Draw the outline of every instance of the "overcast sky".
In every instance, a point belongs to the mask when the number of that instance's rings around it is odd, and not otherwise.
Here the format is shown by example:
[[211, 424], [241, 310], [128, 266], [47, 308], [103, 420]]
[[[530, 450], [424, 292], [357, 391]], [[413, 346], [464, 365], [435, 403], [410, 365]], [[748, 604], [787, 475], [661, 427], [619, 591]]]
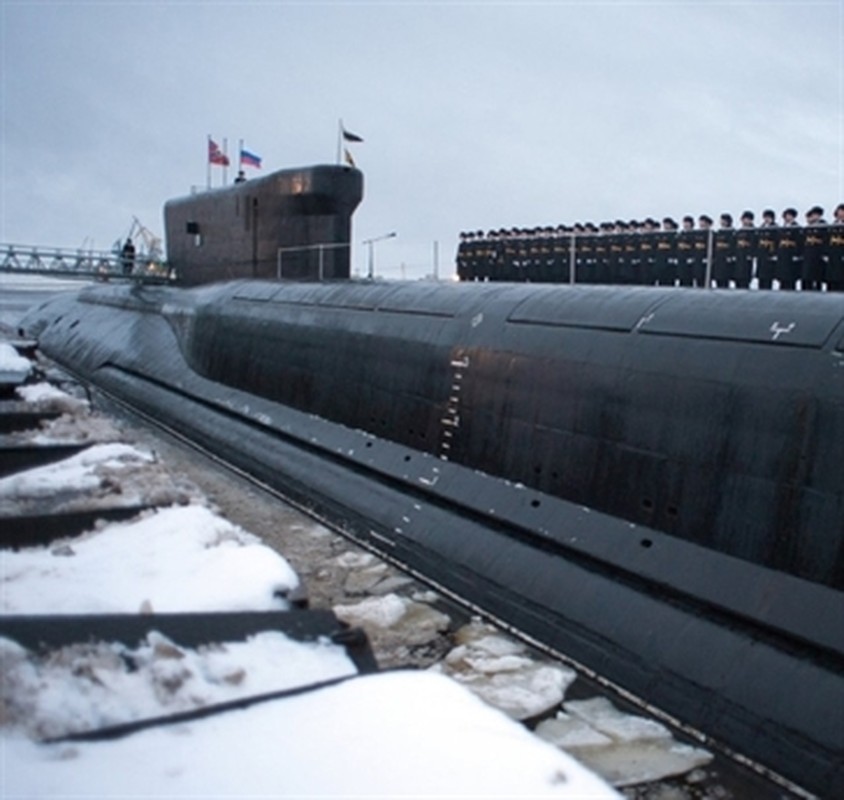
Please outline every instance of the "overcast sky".
[[[206, 182], [206, 135], [235, 151], [239, 140], [264, 159], [262, 171], [335, 162], [338, 119], [366, 141], [350, 147], [365, 180], [365, 197], [353, 220], [353, 266], [365, 273], [367, 252], [360, 240], [395, 231], [397, 238], [376, 245], [376, 272], [414, 278], [431, 271], [435, 241], [439, 243], [440, 274], [450, 273], [460, 230], [730, 212], [796, 205], [801, 214], [816, 202], [830, 211], [844, 196], [844, 1], [818, 2], [620, 2], [318, 2], [109, 2], [0, 0], [0, 60], [2, 98], [0, 140], [0, 242], [108, 248], [127, 233], [134, 217], [163, 236], [162, 203]], [[222, 180], [222, 168], [214, 168], [214, 186]]]

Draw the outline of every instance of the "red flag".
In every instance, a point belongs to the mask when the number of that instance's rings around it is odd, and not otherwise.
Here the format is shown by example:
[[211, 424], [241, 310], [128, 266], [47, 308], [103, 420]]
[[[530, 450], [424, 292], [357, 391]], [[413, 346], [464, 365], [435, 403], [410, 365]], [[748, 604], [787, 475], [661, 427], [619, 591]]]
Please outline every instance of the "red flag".
[[210, 163], [223, 166], [229, 166], [230, 162], [228, 157], [223, 153], [219, 147], [213, 140], [209, 138], [208, 143], [208, 158]]

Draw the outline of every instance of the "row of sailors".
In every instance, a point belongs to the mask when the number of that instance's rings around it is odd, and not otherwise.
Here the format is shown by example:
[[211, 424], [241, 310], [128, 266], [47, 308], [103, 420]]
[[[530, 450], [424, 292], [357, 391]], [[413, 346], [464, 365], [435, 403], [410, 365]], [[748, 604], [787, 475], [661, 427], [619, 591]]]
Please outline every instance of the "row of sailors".
[[721, 214], [717, 230], [708, 215], [698, 217], [684, 216], [681, 227], [669, 217], [660, 224], [654, 220], [577, 225], [520, 230], [461, 233], [457, 254], [457, 275], [461, 281], [504, 281], [559, 282], [730, 287], [748, 288], [755, 277], [759, 289], [771, 289], [775, 280], [781, 289], [844, 291], [844, 202], [836, 208], [833, 223], [828, 226], [818, 205], [806, 212], [806, 226], [799, 226], [797, 210], [790, 208], [782, 213], [782, 224], [777, 226], [775, 213], [769, 209], [763, 212], [761, 225], [756, 227], [753, 212], [744, 211], [736, 228], [729, 213]]

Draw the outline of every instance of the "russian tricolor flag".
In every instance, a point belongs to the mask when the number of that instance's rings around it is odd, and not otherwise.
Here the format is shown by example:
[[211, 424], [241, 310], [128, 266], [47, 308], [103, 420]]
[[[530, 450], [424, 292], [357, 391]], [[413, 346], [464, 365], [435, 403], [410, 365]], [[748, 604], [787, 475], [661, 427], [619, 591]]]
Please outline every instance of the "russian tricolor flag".
[[257, 168], [261, 168], [261, 157], [258, 156], [246, 150], [241, 149], [240, 154], [240, 159], [241, 165], [254, 167]]

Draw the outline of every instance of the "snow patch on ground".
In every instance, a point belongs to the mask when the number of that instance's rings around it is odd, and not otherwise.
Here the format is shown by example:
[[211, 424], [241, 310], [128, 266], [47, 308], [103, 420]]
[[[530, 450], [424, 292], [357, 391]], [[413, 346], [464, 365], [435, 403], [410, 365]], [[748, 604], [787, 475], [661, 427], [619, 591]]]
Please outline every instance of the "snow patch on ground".
[[115, 442], [122, 440], [122, 435], [108, 419], [90, 414], [63, 413], [57, 418], [44, 420], [38, 429], [26, 432], [21, 437], [36, 444], [59, 444], [97, 442], [98, 443]]
[[5, 516], [120, 507], [183, 504], [198, 497], [199, 491], [181, 481], [175, 481], [153, 454], [123, 443], [99, 443], [91, 446], [76, 455], [48, 465], [20, 472], [0, 479], [0, 514]]
[[119, 443], [95, 445], [76, 455], [47, 466], [25, 471], [0, 479], [0, 497], [37, 499], [50, 496], [60, 488], [64, 492], [84, 492], [100, 487], [105, 472], [111, 472], [114, 479], [120, 479], [120, 473], [138, 465], [149, 464], [154, 460], [151, 454], [142, 452], [129, 445]]
[[73, 413], [78, 413], [89, 409], [89, 404], [86, 400], [72, 396], [49, 383], [42, 382], [34, 384], [17, 387], [16, 392], [19, 398], [31, 405], [33, 410], [44, 412]]
[[25, 379], [29, 374], [32, 368], [32, 364], [30, 360], [18, 354], [17, 350], [11, 345], [4, 342], [0, 342], [0, 376], [8, 376], [10, 379], [14, 377], [14, 382]]
[[357, 670], [341, 646], [328, 643], [296, 643], [280, 632], [268, 631], [254, 635], [242, 642], [215, 643], [195, 649], [182, 648], [157, 632], [151, 632], [140, 646], [133, 648], [117, 643], [90, 643], [67, 646], [42, 655], [32, 654], [8, 639], [0, 639], [0, 668], [4, 677], [0, 685], [1, 724], [33, 739], [52, 738], [156, 716], [190, 710], [213, 704], [302, 685], [305, 675], [310, 683], [355, 674]]
[[597, 800], [618, 797], [608, 786], [558, 749], [546, 745], [442, 676], [406, 671], [359, 678], [319, 692], [279, 700], [177, 726], [146, 731], [113, 741], [40, 746], [21, 738], [6, 738], [4, 789], [7, 796], [51, 796], [110, 797], [125, 796], [128, 786], [137, 797], [236, 797], [431, 798], [435, 797], [560, 798]]
[[285, 609], [290, 605], [283, 599], [298, 583], [298, 578], [284, 559], [251, 535], [200, 505], [158, 510], [128, 523], [116, 524], [51, 548], [34, 548], [4, 553], [0, 601], [1, 613], [36, 614], [78, 613], [114, 613], [260, 610]]

